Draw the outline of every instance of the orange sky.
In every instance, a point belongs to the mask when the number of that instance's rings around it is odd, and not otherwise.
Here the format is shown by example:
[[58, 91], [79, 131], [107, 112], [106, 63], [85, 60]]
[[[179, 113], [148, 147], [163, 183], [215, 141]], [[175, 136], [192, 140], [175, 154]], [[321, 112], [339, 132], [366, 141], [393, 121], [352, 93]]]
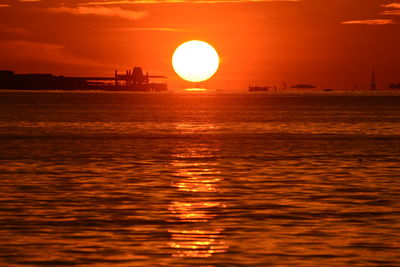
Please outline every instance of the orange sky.
[[194, 39], [207, 41], [216, 48], [222, 60], [217, 74], [203, 85], [211, 88], [228, 89], [246, 89], [249, 83], [269, 84], [281, 87], [284, 82], [290, 85], [300, 83], [311, 83], [323, 88], [338, 88], [367, 87], [370, 81], [372, 66], [376, 66], [378, 87], [386, 89], [388, 83], [400, 83], [400, 1], [368, 0], [325, 0], [249, 1], [233, 0], [191, 1], [183, 0], [99, 1], [71, 0], [67, 1], [49, 0], [0, 0], [0, 69], [10, 69], [20, 72], [52, 73], [76, 76], [83, 75], [113, 75], [114, 69], [124, 70], [129, 67], [141, 66], [152, 74], [167, 74], [170, 88], [179, 88], [189, 85], [174, 73], [171, 63], [171, 57], [174, 50], [180, 43]]

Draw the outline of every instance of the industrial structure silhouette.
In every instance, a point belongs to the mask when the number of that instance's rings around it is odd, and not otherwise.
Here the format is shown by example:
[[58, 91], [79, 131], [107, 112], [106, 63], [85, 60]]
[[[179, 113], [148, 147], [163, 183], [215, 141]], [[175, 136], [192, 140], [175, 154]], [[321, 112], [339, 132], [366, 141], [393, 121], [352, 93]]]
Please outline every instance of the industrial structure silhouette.
[[110, 77], [73, 77], [57, 76], [50, 74], [16, 74], [12, 71], [6, 70], [0, 70], [0, 89], [29, 90], [96, 90], [119, 91], [167, 91], [167, 84], [164, 82], [160, 83], [152, 82], [151, 79], [166, 79], [166, 76], [159, 76], [149, 75], [148, 73], [144, 74], [141, 67], [135, 67], [131, 70], [127, 70], [125, 74], [119, 74], [116, 70], [114, 76]]

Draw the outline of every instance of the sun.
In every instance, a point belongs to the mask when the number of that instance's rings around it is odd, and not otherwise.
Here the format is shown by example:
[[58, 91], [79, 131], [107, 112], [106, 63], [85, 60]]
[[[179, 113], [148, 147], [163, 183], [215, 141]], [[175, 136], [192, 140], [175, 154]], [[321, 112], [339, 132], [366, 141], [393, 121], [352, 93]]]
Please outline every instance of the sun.
[[218, 54], [214, 48], [209, 44], [205, 42], [196, 40], [192, 40], [184, 43], [177, 47], [172, 57], [172, 64], [175, 71], [182, 79], [192, 82], [201, 82], [207, 80], [213, 76], [218, 69], [219, 65], [219, 58]]

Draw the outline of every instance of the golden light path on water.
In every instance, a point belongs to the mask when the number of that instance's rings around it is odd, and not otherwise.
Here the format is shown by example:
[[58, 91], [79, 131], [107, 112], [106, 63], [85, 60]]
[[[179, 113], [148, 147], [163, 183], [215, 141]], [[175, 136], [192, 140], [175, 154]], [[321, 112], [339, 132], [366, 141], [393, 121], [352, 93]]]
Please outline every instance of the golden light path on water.
[[[214, 219], [226, 208], [226, 205], [218, 200], [221, 192], [220, 185], [222, 181], [220, 177], [220, 172], [215, 168], [217, 164], [206, 159], [216, 157], [218, 153], [218, 149], [209, 145], [201, 144], [195, 144], [191, 146], [177, 147], [174, 155], [176, 160], [172, 162], [172, 166], [175, 171], [176, 180], [172, 182], [171, 186], [176, 188], [178, 194], [183, 196], [178, 200], [172, 201], [168, 207], [174, 227], [168, 230], [171, 236], [168, 246], [174, 250], [172, 257], [203, 258], [210, 257], [215, 254], [227, 252], [228, 246], [224, 238], [224, 229], [215, 225]], [[183, 123], [177, 128], [188, 128]]]
[[207, 89], [203, 88], [189, 88], [185, 89], [185, 91], [207, 91]]

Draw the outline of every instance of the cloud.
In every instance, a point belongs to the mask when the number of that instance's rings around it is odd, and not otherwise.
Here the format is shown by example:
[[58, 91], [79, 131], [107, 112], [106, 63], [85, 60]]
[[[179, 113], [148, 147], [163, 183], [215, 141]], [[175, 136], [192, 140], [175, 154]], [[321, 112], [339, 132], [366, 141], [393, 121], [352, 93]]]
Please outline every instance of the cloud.
[[343, 24], [356, 24], [373, 25], [383, 25], [392, 24], [396, 24], [396, 22], [392, 19], [372, 19], [368, 20], [356, 20], [340, 22]]
[[255, 2], [253, 3], [260, 2], [299, 2], [303, 0], [195, 0], [197, 1], [192, 0], [190, 1], [186, 1], [184, 2], [195, 3], [242, 3], [240, 2], [244, 3]]
[[67, 13], [77, 15], [95, 15], [109, 17], [118, 17], [131, 20], [138, 20], [143, 18], [148, 15], [148, 11], [138, 11], [126, 10], [119, 7], [112, 7], [112, 8], [96, 6], [97, 7], [90, 7], [81, 6], [77, 7], [64, 7], [50, 8], [46, 10], [53, 12]]
[[173, 28], [151, 27], [132, 27], [130, 28], [126, 28], [123, 30], [128, 31], [159, 31], [176, 32], [182, 32], [185, 30]]
[[387, 10], [381, 13], [383, 15], [400, 15], [400, 9], [396, 10]]
[[77, 65], [94, 66], [99, 66], [102, 65], [89, 59], [82, 58], [75, 55], [67, 51], [64, 46], [51, 44], [28, 41], [0, 41], [0, 49], [2, 52], [0, 56], [1, 61], [5, 61], [8, 56], [13, 62], [18, 61], [28, 61], [51, 62], [56, 63]]
[[[355, 24], [374, 25], [382, 25], [395, 24], [399, 24], [393, 19], [367, 19], [363, 20], [353, 20], [341, 22], [343, 24]], [[389, 4], [384, 4], [380, 5], [383, 7], [391, 10], [385, 10], [378, 15], [400, 15], [400, 3], [391, 3]]]
[[264, 2], [299, 2], [304, 0], [106, 0], [104, 1], [95, 1], [81, 4], [81, 6], [100, 5], [107, 5], [130, 4], [155, 4], [176, 3], [191, 3], [195, 4], [208, 3], [233, 3]]
[[382, 5], [383, 7], [390, 8], [399, 8], [400, 10], [400, 3], [393, 3], [389, 4], [386, 4]]
[[8, 33], [20, 35], [25, 35], [29, 34], [29, 31], [23, 28], [14, 27], [3, 24], [0, 24], [0, 32], [3, 33]]
[[0, 3], [0, 8], [9, 7], [14, 6], [14, 4], [19, 3], [30, 3], [39, 2], [42, 0], [14, 0], [14, 2], [8, 1], [6, 2], [10, 2], [10, 4], [2, 3]]
[[128, 4], [142, 4], [161, 3], [172, 3], [170, 2], [177, 3], [181, 3], [187, 1], [185, 0], [141, 0], [130, 1], [128, 0], [117, 0], [115, 1], [97, 1], [85, 3], [81, 4], [81, 6], [100, 5], [109, 5]]
[[389, 3], [391, 4], [387, 4], [381, 5], [386, 8], [390, 9], [392, 10], [386, 10], [380, 13], [382, 15], [400, 15], [400, 3]]

